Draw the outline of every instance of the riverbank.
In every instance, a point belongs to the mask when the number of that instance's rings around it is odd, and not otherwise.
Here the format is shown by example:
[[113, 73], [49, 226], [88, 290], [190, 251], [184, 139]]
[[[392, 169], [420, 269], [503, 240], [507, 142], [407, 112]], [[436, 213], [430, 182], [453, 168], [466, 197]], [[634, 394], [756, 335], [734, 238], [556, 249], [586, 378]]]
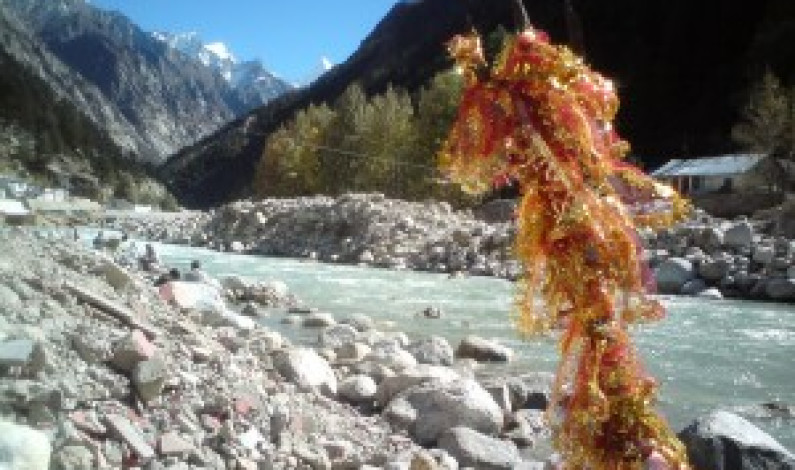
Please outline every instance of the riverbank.
[[[549, 438], [540, 420], [541, 410], [526, 407], [531, 394], [536, 408], [545, 404], [548, 383], [533, 375], [493, 389], [475, 380], [466, 360], [453, 367], [453, 352], [446, 340], [414, 343], [403, 334], [382, 332], [365, 316], [338, 321], [311, 309], [294, 306], [285, 318], [321, 332], [317, 348], [294, 347], [287, 338], [254, 323], [223, 322], [224, 316], [185, 297], [166, 304], [144, 273], [122, 268], [107, 256], [64, 238], [35, 237], [20, 229], [0, 233], [0, 251], [10, 254], [0, 262], [0, 416], [15, 424], [0, 436], [0, 455], [13, 457], [30, 451], [44, 459], [51, 451], [54, 468], [407, 468], [412, 461], [441, 462], [447, 469], [492, 458], [513, 464], [550, 457], [550, 449], [523, 452], [507, 435], [519, 428], [526, 445]], [[261, 308], [278, 306], [272, 295], [266, 302], [252, 297], [234, 309], [256, 316]], [[25, 434], [45, 446], [14, 447], [7, 439]], [[492, 393], [498, 390], [507, 401], [511, 390], [519, 398], [498, 404]], [[224, 280], [225, 291], [237, 291], [234, 280]], [[434, 410], [433, 426], [423, 406]], [[503, 449], [495, 458], [491, 446]], [[437, 450], [423, 450], [420, 444], [430, 445]]]
[[[378, 194], [349, 194], [334, 198], [321, 196], [291, 199], [268, 199], [260, 201], [240, 201], [207, 213], [189, 213], [172, 219], [136, 218], [116, 220], [117, 225], [140, 237], [176, 244], [206, 247], [217, 250], [268, 256], [278, 256], [309, 259], [325, 262], [448, 273], [454, 275], [496, 276], [513, 280], [521, 276], [521, 265], [511, 256], [515, 231], [511, 201], [497, 201], [478, 211], [456, 211], [443, 202], [416, 203], [387, 199]], [[775, 234], [779, 225], [771, 221], [739, 219], [731, 222], [698, 212], [690, 220], [662, 232], [640, 231], [646, 258], [654, 270], [658, 291], [663, 294], [690, 295], [712, 298], [734, 298], [795, 303], [795, 241]]]
[[[231, 310], [257, 318], [270, 312], [316, 338], [312, 347], [293, 345], [291, 339], [254, 322], [231, 322], [229, 313], [185, 298], [167, 304], [149, 282], [152, 275], [120, 267], [106, 256], [66, 239], [48, 239], [17, 230], [0, 234], [0, 251], [10, 254], [0, 262], [0, 416], [21, 425], [0, 436], [0, 448], [8, 443], [3, 438], [35, 432], [42, 452], [51, 451], [54, 468], [142, 467], [149, 468], [425, 468], [544, 468], [544, 462], [554, 461], [542, 409], [549, 403], [549, 374], [514, 374], [509, 379], [473, 373], [478, 360], [506, 360], [513, 353], [489, 341], [471, 339], [454, 346], [441, 337], [411, 337], [364, 315], [332, 316], [308, 307], [273, 283], [269, 286], [280, 295], [250, 296], [264, 285], [230, 277], [222, 280], [226, 298], [246, 299]], [[743, 428], [743, 445], [747, 452], [759, 452], [758, 436]], [[763, 449], [782, 459], [790, 454], [772, 444]], [[36, 451], [35, 445], [18, 451]]]

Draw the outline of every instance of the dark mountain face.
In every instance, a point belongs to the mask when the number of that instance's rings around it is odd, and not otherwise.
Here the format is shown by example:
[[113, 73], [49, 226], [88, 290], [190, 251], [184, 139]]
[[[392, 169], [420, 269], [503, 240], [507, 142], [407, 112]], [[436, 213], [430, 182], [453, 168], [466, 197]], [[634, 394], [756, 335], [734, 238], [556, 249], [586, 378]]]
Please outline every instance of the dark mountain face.
[[[549, 32], [555, 42], [568, 42], [570, 36], [580, 38], [588, 62], [604, 74], [615, 79], [622, 101], [617, 128], [647, 165], [654, 166], [671, 157], [717, 153], [733, 149], [728, 135], [751, 84], [768, 64], [788, 83], [795, 83], [795, 3], [790, 0], [762, 0], [755, 2], [720, 0], [613, 0], [609, 1], [573, 0], [569, 2], [575, 14], [566, 14], [565, 2], [558, 0], [525, 1], [533, 25]], [[351, 83], [358, 80], [367, 92], [381, 92], [389, 83], [412, 90], [420, 86], [433, 74], [449, 66], [443, 43], [455, 34], [475, 28], [483, 34], [502, 24], [512, 30], [512, 6], [510, 0], [424, 0], [397, 4], [346, 62], [334, 68], [306, 89], [288, 94], [223, 127], [220, 131], [175, 155], [162, 168], [162, 176], [186, 205], [208, 207], [245, 194], [267, 135], [309, 103], [333, 101]], [[580, 24], [580, 28], [567, 28], [567, 24]]]
[[216, 71], [173, 49], [144, 32], [122, 15], [97, 9], [81, 0], [0, 0], [3, 5], [29, 28], [47, 51], [80, 78], [100, 92], [113, 109], [115, 116], [108, 124], [131, 131], [126, 139], [133, 141], [132, 153], [143, 160], [158, 163], [181, 147], [194, 142], [250, 108], [252, 97], [241, 97]]

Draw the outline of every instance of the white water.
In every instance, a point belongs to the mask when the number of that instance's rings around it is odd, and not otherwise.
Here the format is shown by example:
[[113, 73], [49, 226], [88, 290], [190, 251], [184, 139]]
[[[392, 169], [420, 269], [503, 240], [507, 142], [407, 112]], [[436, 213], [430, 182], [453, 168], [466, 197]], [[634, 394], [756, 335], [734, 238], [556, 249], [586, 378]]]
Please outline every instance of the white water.
[[[509, 318], [513, 297], [513, 284], [504, 280], [480, 277], [449, 279], [445, 275], [406, 271], [397, 271], [221, 253], [201, 249], [155, 244], [166, 265], [187, 269], [191, 260], [198, 259], [209, 273], [215, 276], [238, 275], [253, 279], [276, 279], [284, 281], [303, 302], [341, 318], [356, 313], [367, 314], [377, 321], [394, 321], [396, 329], [414, 338], [432, 334], [444, 335], [454, 346], [464, 335], [473, 334], [496, 339], [514, 349], [517, 360], [494, 372], [527, 371], [553, 371], [556, 363], [556, 346], [553, 338], [521, 341], [511, 327]], [[686, 297], [667, 297], [662, 299], [669, 312], [666, 320], [638, 327], [634, 336], [648, 368], [661, 384], [660, 408], [675, 430], [680, 430], [696, 417], [718, 408], [734, 410], [770, 402], [795, 405], [795, 309], [793, 305], [728, 300], [717, 301]], [[791, 418], [755, 418], [752, 411], [742, 413], [790, 449], [795, 449], [795, 420]], [[282, 314], [276, 312], [264, 323], [296, 340], [305, 340], [317, 333], [279, 323]], [[442, 319], [426, 319], [415, 315], [427, 306], [439, 306], [444, 312]]]

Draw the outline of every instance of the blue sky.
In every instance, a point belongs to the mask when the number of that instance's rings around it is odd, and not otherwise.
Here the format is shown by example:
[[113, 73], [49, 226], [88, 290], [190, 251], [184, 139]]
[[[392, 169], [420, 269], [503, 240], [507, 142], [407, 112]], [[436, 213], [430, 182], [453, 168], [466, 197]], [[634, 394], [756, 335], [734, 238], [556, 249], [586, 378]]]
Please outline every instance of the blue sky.
[[346, 59], [396, 2], [395, 0], [150, 0], [89, 0], [91, 4], [104, 9], [120, 11], [146, 31], [186, 32], [197, 31], [205, 42], [224, 42], [238, 58], [244, 60], [259, 58], [270, 71], [291, 82], [299, 82], [309, 78], [320, 69], [322, 57], [328, 58], [332, 63], [340, 63]]

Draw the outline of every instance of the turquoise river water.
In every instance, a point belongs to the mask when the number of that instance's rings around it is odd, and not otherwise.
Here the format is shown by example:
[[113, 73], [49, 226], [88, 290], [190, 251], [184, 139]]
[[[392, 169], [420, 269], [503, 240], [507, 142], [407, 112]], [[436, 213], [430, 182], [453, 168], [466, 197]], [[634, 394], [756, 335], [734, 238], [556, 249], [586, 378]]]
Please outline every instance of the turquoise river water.
[[[665, 320], [635, 328], [634, 337], [648, 369], [661, 383], [659, 407], [676, 430], [680, 430], [696, 417], [717, 408], [737, 411], [771, 434], [790, 450], [795, 449], [795, 420], [791, 417], [773, 417], [757, 411], [763, 403], [776, 403], [795, 406], [795, 309], [793, 305], [728, 300], [718, 301], [686, 297], [663, 297], [668, 313]], [[281, 280], [306, 304], [331, 313], [338, 319], [356, 313], [367, 314], [377, 321], [395, 322], [391, 329], [405, 332], [413, 338], [434, 334], [444, 336], [454, 345], [465, 335], [474, 334], [498, 340], [514, 349], [516, 360], [494, 372], [531, 371], [554, 371], [557, 353], [554, 337], [523, 342], [511, 327], [509, 319], [514, 290], [512, 283], [501, 279], [478, 277], [448, 279], [444, 274], [386, 270], [345, 265], [331, 265], [292, 259], [270, 258], [216, 252], [203, 249], [154, 244], [165, 264], [186, 269], [192, 259], [199, 259], [208, 273], [217, 277], [236, 275], [259, 280]], [[295, 341], [308, 340], [315, 332], [279, 323], [281, 315], [275, 311], [264, 323]], [[427, 319], [415, 315], [427, 306], [438, 306], [444, 311], [441, 319]]]

